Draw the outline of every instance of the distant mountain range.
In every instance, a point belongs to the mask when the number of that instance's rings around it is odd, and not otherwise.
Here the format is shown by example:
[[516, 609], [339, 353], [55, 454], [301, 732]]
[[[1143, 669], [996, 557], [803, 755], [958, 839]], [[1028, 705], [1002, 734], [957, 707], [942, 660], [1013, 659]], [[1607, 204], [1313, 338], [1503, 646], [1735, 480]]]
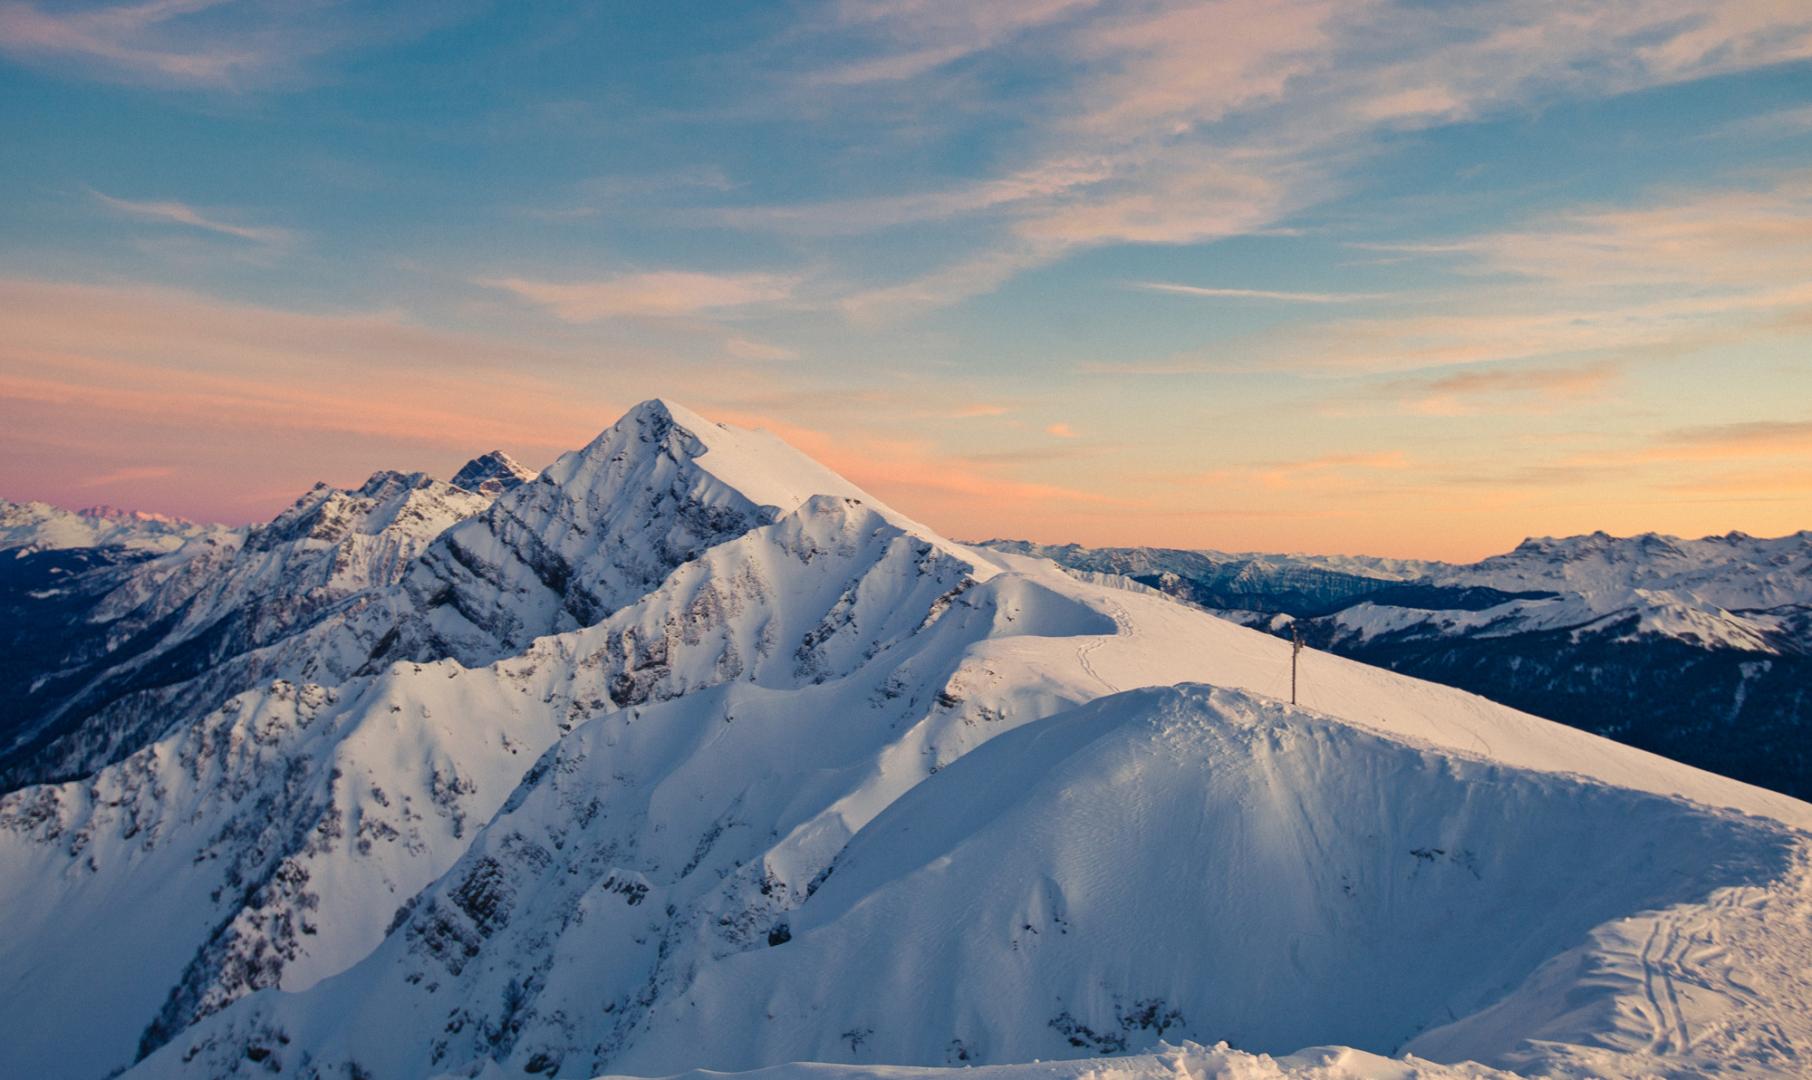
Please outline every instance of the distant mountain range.
[[[1300, 707], [1287, 703], [1291, 645], [1203, 607], [1274, 627], [1268, 596], [1328, 640], [1379, 640], [1472, 620], [1591, 643], [1604, 619], [1637, 642], [1781, 661], [1804, 624], [1756, 613], [1801, 605], [1803, 538], [1683, 551], [1668, 580], [1694, 600], [1612, 601], [1658, 593], [1659, 546], [1589, 537], [1470, 568], [1136, 551], [1111, 554], [953, 543], [780, 442], [653, 400], [537, 474], [489, 454], [448, 481], [384, 471], [353, 490], [318, 486], [269, 523], [241, 530], [144, 522], [92, 547], [56, 512], [25, 507], [0, 559], [5, 645], [0, 877], [0, 1076], [574, 1077], [761, 1070], [766, 1080], [996, 1076], [1001, 1080], [1188, 1077], [1382, 1077], [1803, 1075], [1812, 1055], [1812, 805], [1411, 676], [1321, 651], [1305, 654]], [[1115, 1057], [1092, 1072], [1053, 1059]]]
[[1310, 646], [1446, 684], [1688, 763], [1803, 798], [1812, 797], [1812, 531], [1771, 539], [1732, 534], [1691, 541], [1651, 534], [1619, 539], [1602, 533], [1559, 539], [1531, 539], [1505, 554], [1468, 564], [1142, 548], [1094, 548], [996, 540], [989, 548], [1047, 557], [1071, 568], [1122, 575], [1241, 623], [1282, 635], [1299, 634]]

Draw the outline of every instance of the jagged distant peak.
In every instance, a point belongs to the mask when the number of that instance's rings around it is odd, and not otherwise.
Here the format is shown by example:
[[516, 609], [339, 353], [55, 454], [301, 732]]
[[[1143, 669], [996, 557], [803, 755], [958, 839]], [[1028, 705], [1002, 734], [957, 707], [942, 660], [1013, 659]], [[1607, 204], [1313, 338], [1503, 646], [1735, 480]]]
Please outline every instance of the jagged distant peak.
[[163, 514], [100, 505], [71, 510], [36, 501], [21, 503], [0, 500], [0, 549], [24, 553], [54, 549], [97, 547], [119, 547], [142, 551], [165, 552], [173, 550], [191, 538], [225, 530], [224, 526], [205, 524]]
[[349, 533], [376, 535], [402, 527], [424, 543], [450, 525], [484, 509], [486, 498], [421, 473], [379, 469], [356, 488], [344, 489], [319, 482], [268, 522], [248, 530], [248, 548], [258, 550], [305, 539], [335, 542]]
[[490, 496], [494, 498], [536, 478], [538, 473], [524, 467], [506, 452], [500, 449], [488, 452], [470, 460], [449, 481], [456, 487]]
[[177, 526], [193, 526], [199, 524], [192, 520], [178, 516], [143, 510], [125, 508], [103, 503], [80, 508], [74, 512], [82, 516], [108, 521], [153, 523]]

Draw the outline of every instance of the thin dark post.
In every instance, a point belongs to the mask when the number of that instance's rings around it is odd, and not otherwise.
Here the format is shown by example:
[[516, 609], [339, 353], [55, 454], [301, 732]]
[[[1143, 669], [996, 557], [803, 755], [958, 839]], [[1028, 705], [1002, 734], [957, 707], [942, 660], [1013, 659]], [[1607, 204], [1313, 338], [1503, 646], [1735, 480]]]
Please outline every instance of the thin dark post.
[[1291, 705], [1297, 704], [1297, 659], [1304, 646], [1300, 636], [1299, 630], [1293, 620], [1291, 625], [1292, 635], [1291, 699]]

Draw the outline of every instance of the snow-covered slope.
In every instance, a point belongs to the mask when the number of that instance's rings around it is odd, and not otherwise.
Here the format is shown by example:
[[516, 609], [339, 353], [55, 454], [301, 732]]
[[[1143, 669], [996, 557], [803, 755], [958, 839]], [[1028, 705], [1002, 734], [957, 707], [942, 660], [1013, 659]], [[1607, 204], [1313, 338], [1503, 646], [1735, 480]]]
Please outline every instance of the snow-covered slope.
[[[707, 965], [686, 993], [659, 1006], [650, 1030], [613, 1068], [658, 1075], [694, 1062], [740, 1068], [784, 1060], [952, 1061], [962, 1053], [994, 1061], [1118, 1050], [1176, 1032], [1273, 1053], [1327, 1041], [1389, 1054], [1431, 1023], [1476, 1012], [1598, 924], [1628, 913], [1703, 900], [1710, 888], [1767, 881], [1780, 874], [1795, 843], [1790, 832], [1649, 795], [1447, 755], [1236, 692], [1185, 687], [1116, 695], [994, 740], [902, 797], [843, 851], [820, 891], [791, 915], [789, 943]], [[1453, 1035], [1425, 1041], [1443, 1061], [1485, 1056]], [[1792, 956], [1764, 956], [1742, 973], [1774, 980], [1791, 973]], [[701, 1017], [717, 1035], [705, 1056], [691, 1040]], [[1577, 977], [1570, 985], [1576, 1007], [1589, 988]]]
[[40, 502], [16, 503], [0, 500], [0, 550], [16, 556], [38, 551], [94, 547], [122, 547], [137, 551], [168, 552], [197, 537], [226, 530], [224, 526], [202, 524], [171, 516], [100, 506], [71, 511]]
[[[940, 1064], [964, 1052], [991, 1061], [1149, 1045], [1195, 1011], [1201, 1038], [1243, 1017], [1252, 1038], [1365, 1041], [1382, 1051], [1461, 1006], [1479, 1007], [1604, 919], [1731, 880], [1764, 880], [1780, 867], [1783, 829], [1628, 791], [1675, 792], [1812, 824], [1812, 808], [1673, 765], [1437, 687], [1319, 656], [1315, 690], [1374, 733], [1232, 695], [1202, 698], [1209, 716], [1163, 728], [1162, 752], [1125, 735], [1169, 772], [1140, 773], [1086, 739], [1057, 763], [989, 738], [1115, 688], [1201, 677], [1268, 690], [1288, 674], [1283, 644], [1144, 593], [1105, 590], [1028, 560], [931, 575], [906, 603], [883, 556], [849, 588], [853, 540], [885, 525], [820, 500], [689, 565], [643, 603], [577, 639], [571, 650], [603, 661], [558, 707], [602, 710], [559, 742], [450, 871], [411, 904], [370, 959], [296, 997], [255, 998], [176, 1039], [162, 1060], [229, 1070], [250, 1048], [393, 1076], [502, 1060], [513, 1069], [667, 1072], [690, 1065], [744, 1067], [798, 1058]], [[945, 853], [857, 835], [895, 804], [970, 807], [961, 820], [997, 839], [937, 896], [893, 900], [874, 921], [843, 922], [842, 910], [873, 911], [870, 900], [836, 901], [861, 851], [946, 866]], [[1025, 962], [1031, 912], [1056, 939], [1071, 907], [1092, 908], [1088, 934], [1050, 971]], [[1399, 1002], [1378, 1016], [1345, 1015], [1369, 983], [1400, 967]], [[1268, 1034], [1254, 1013], [1216, 1011], [1232, 987], [1270, 986]], [[744, 966], [799, 956], [792, 986], [742, 983]], [[1113, 708], [1114, 726], [1148, 733], [1154, 698], [1136, 695]], [[1374, 947], [1307, 954], [1292, 934], [1335, 940], [1352, 931]], [[1247, 727], [1278, 728], [1290, 748], [1255, 756]], [[1168, 957], [1148, 991], [1128, 950], [1145, 940], [1137, 959]], [[1397, 952], [1435, 933], [1445, 950], [1411, 964]], [[1305, 972], [1254, 983], [1295, 949]], [[845, 928], [820, 953], [804, 946], [821, 925]], [[1592, 783], [1514, 770], [1591, 770]], [[1260, 792], [1275, 802], [1276, 819], [1250, 818]], [[1489, 925], [1499, 937], [1488, 959], [1472, 931]], [[1202, 806], [1203, 787], [1225, 779], [1224, 802]], [[1143, 807], [1138, 820], [1095, 820], [1094, 813]], [[1275, 927], [1249, 918], [1273, 907], [1291, 916]], [[987, 916], [976, 905], [1002, 891], [1007, 909]], [[914, 819], [899, 828], [920, 837], [945, 827]], [[1207, 881], [1228, 878], [1217, 906], [1207, 906]], [[965, 1001], [979, 1011], [966, 1035], [956, 1019]], [[1322, 999], [1303, 997], [1304, 979], [1329, 985]], [[1333, 860], [1342, 837], [1366, 854]], [[1506, 821], [1549, 824], [1505, 837]], [[1249, 860], [1268, 848], [1277, 878]], [[752, 595], [725, 582], [773, 581]], [[1325, 909], [1333, 922], [1289, 921]]]
[[996, 549], [1036, 552], [1078, 569], [1121, 573], [1244, 624], [1303, 636], [1318, 647], [1457, 686], [1669, 756], [1799, 795], [1812, 794], [1812, 697], [1803, 692], [1812, 676], [1812, 531], [1771, 539], [1734, 534], [1691, 541], [1651, 534], [1619, 539], [1602, 534], [1526, 541], [1512, 552], [1469, 565], [1429, 563], [1370, 566], [1366, 561], [1134, 548], [1093, 549], [991, 541]]
[[[773, 1066], [801, 1059], [936, 1067], [1142, 1051], [1185, 1038], [1267, 1052], [1338, 1041], [1386, 1056], [1415, 1036], [1437, 1057], [1700, 1067], [1706, 1059], [1782, 1074], [1807, 1060], [1806, 1001], [1789, 975], [1806, 928], [1747, 935], [1730, 889], [1796, 911], [1812, 807], [1447, 689], [1317, 652], [1303, 657], [1302, 709], [1288, 707], [1290, 645], [1114, 577], [1070, 574], [1044, 558], [957, 545], [890, 510], [766, 435], [732, 430], [656, 401], [433, 541], [392, 586], [362, 594], [266, 650], [289, 664], [318, 645], [314, 674], [255, 686], [87, 779], [14, 791], [0, 811], [0, 1075], [161, 1076], [591, 1075]], [[1692, 1003], [1724, 1040], [1634, 1046], [1640, 987], [1595, 975], [1630, 963], [1617, 928], [1665, 911], [1737, 943], [1714, 961], [1730, 977]], [[1190, 1068], [1236, 1075], [1413, 1075], [1420, 1066], [1342, 1050], [1277, 1062], [1229, 1050], [1195, 1051]], [[1715, 963], [1704, 950], [1642, 961], [1680, 980]]]
[[[1621, 770], [1634, 782], [1678, 784], [1711, 801], [1780, 814], [1803, 828], [1550, 771], [1528, 771], [1228, 690], [1139, 690], [1019, 727], [958, 758], [901, 794], [889, 771], [919, 771], [883, 732], [850, 731], [850, 714], [794, 699], [792, 709], [734, 683], [719, 693], [601, 717], [567, 737], [528, 777], [460, 863], [400, 916], [390, 937], [367, 961], [301, 995], [257, 996], [180, 1036], [138, 1075], [227, 1074], [259, 1058], [404, 1077], [501, 1061], [509, 1072], [664, 1074], [686, 1068], [749, 1068], [792, 1060], [948, 1064], [1118, 1052], [1188, 1035], [1270, 1052], [1337, 1040], [1387, 1055], [1417, 1033], [1490, 1006], [1531, 978], [1552, 983], [1549, 958], [1595, 949], [1540, 999], [1572, 1002], [1585, 1020], [1536, 1014], [1541, 1036], [1578, 1048], [1650, 1054], [1642, 981], [1600, 981], [1600, 969], [1621, 962], [1686, 983], [1710, 972], [1701, 956], [1624, 954], [1593, 939], [1626, 917], [1657, 909], [1715, 936], [1732, 888], [1775, 897], [1787, 912], [1805, 909], [1805, 807], [1480, 705], [1448, 713], [1440, 697], [1398, 714], [1404, 729], [1507, 748], [1514, 758], [1562, 754]], [[1771, 939], [1748, 935], [1738, 953], [1719, 955], [1695, 1007], [1722, 1034], [1708, 1058], [1692, 1059], [1690, 1044], [1659, 1048], [1676, 1068], [1745, 1058], [1744, 1044], [1775, 1032], [1790, 1048], [1807, 1045], [1797, 968], [1812, 929], [1789, 922]], [[1483, 1041], [1433, 1043], [1441, 1060], [1535, 1054], [1514, 1018]], [[1116, 650], [1115, 672], [1146, 661]]]

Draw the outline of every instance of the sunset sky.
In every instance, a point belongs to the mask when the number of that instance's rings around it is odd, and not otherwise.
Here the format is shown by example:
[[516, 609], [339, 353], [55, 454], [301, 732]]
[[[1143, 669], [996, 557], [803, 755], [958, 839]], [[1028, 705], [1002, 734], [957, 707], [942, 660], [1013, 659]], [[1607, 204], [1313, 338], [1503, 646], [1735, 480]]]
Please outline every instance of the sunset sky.
[[378, 467], [450, 472], [494, 446], [540, 467], [646, 397], [666, 396], [723, 421], [767, 426], [912, 516], [954, 536], [1475, 559], [1533, 535], [1590, 531], [1775, 534], [1812, 527], [1812, 4], [1805, 0], [1542, 2], [960, 2], [487, 4], [157, 0], [120, 4], [0, 2], [0, 498], [121, 505], [239, 523], [268, 517], [317, 480], [350, 486]]

